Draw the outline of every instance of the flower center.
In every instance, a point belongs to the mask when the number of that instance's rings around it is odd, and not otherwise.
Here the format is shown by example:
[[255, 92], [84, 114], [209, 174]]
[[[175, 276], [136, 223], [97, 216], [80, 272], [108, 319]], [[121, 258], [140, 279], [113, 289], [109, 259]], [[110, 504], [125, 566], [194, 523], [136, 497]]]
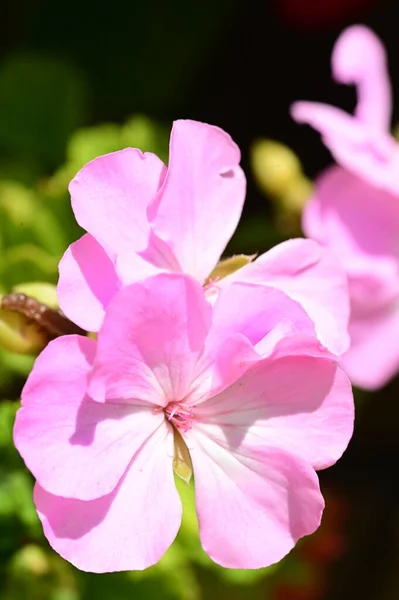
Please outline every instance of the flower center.
[[189, 406], [180, 404], [176, 402], [170, 402], [164, 409], [164, 413], [167, 419], [179, 430], [185, 432], [191, 429], [191, 425], [193, 418], [193, 411], [194, 405]]

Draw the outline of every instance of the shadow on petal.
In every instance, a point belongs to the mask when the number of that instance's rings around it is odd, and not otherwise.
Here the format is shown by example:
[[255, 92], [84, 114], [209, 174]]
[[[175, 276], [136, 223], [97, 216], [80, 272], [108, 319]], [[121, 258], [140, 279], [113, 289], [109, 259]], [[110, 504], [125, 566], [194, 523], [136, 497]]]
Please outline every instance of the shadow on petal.
[[56, 538], [68, 539], [75, 540], [81, 538], [104, 521], [119, 490], [123, 480], [123, 477], [119, 484], [111, 493], [94, 500], [86, 501], [56, 496], [44, 490], [37, 482], [34, 489], [34, 501], [40, 517], [46, 520], [53, 533]]

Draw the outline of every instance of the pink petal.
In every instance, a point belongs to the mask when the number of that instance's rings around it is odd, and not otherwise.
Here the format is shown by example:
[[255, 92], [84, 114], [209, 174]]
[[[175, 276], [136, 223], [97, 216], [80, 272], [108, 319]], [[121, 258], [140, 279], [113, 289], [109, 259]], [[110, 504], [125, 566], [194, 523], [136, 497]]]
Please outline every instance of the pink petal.
[[96, 332], [100, 329], [108, 303], [118, 290], [120, 286], [120, 282], [111, 259], [97, 241], [90, 234], [86, 234], [68, 248], [60, 262], [59, 269], [60, 276], [57, 290], [60, 306], [67, 317], [84, 329]]
[[338, 164], [357, 175], [378, 188], [382, 188], [394, 194], [399, 194], [399, 179], [398, 175], [399, 163], [399, 152], [395, 140], [388, 135], [363, 124], [360, 120], [354, 118], [337, 108], [323, 104], [308, 102], [297, 102], [292, 107], [291, 112], [294, 119], [299, 122], [309, 124], [321, 133], [323, 141], [330, 151]]
[[300, 305], [280, 291], [266, 286], [242, 283], [232, 283], [221, 288], [214, 306], [211, 327], [200, 364], [198, 377], [192, 384], [189, 400], [191, 404], [197, 404], [218, 393], [230, 385], [245, 373], [247, 369], [266, 356], [274, 352], [276, 344], [283, 338], [299, 331], [310, 336], [314, 336], [314, 325]]
[[[230, 282], [230, 278], [223, 279], [220, 283], [221, 289], [214, 306], [211, 330], [209, 336], [209, 343], [211, 344], [237, 333], [244, 335], [255, 347], [281, 322], [289, 320], [294, 326], [297, 331], [309, 335], [314, 335], [314, 325], [300, 304], [293, 300], [285, 293], [274, 287], [257, 283], [246, 283], [247, 271], [245, 267], [236, 272], [238, 278], [244, 281]], [[247, 278], [251, 281], [251, 273]], [[263, 283], [260, 275], [259, 281]], [[253, 269], [254, 274], [257, 269]]]
[[164, 406], [170, 401], [177, 401], [184, 398], [197, 374], [199, 358], [202, 354], [211, 319], [211, 307], [206, 301], [202, 287], [190, 277], [177, 274], [160, 274], [121, 290], [109, 305], [102, 329], [98, 337], [98, 350], [89, 393], [98, 400], [116, 398], [128, 400], [133, 397]]
[[239, 150], [228, 134], [217, 127], [189, 120], [175, 121], [171, 135], [169, 167], [167, 175], [157, 199], [158, 205], [152, 207], [154, 232], [170, 246], [180, 265], [182, 271], [190, 274], [202, 282], [209, 274], [215, 265], [238, 224], [245, 196], [246, 183], [244, 174], [239, 166], [240, 156]]
[[349, 143], [359, 148], [368, 141], [370, 133], [369, 129], [351, 115], [336, 107], [321, 103], [305, 101], [297, 101], [292, 105], [290, 110], [292, 118], [299, 123], [304, 123], [310, 125], [322, 135], [324, 143], [332, 150], [327, 142], [330, 140], [341, 141], [344, 143]]
[[[355, 254], [367, 262], [372, 257], [393, 257], [396, 262], [399, 258], [399, 247], [397, 243], [397, 233], [399, 229], [399, 203], [396, 197], [389, 193], [381, 190], [377, 190], [366, 182], [342, 168], [336, 166], [325, 170], [321, 176], [317, 179], [315, 192], [311, 207], [305, 207], [304, 227], [306, 234], [314, 236], [322, 243], [334, 248], [335, 253], [347, 260], [349, 254]], [[308, 215], [309, 211], [317, 212], [317, 218], [308, 223]]]
[[154, 413], [152, 407], [96, 403], [86, 396], [87, 377], [93, 363], [96, 347], [96, 341], [78, 336], [64, 336], [56, 339], [47, 346], [37, 360], [22, 393], [22, 408], [18, 411], [14, 432], [15, 443], [27, 466], [42, 486], [52, 493], [86, 500], [96, 498], [109, 493], [115, 488], [131, 460], [145, 441], [163, 421], [163, 413]]
[[191, 383], [188, 395], [184, 398], [184, 402], [189, 408], [203, 401], [224, 389], [239, 378], [249, 368], [261, 359], [261, 356], [250, 342], [244, 335], [238, 333], [227, 337], [222, 337], [217, 340], [213, 339], [211, 343], [207, 342], [203, 353], [198, 362], [197, 369], [197, 374]]
[[312, 533], [319, 525], [324, 504], [320, 491], [316, 474], [309, 465], [286, 451], [261, 445], [258, 452], [235, 452], [223, 446], [200, 431], [192, 430], [189, 442], [195, 477], [196, 502], [201, 543], [205, 551], [216, 563], [228, 568], [259, 568], [268, 566], [281, 560], [302, 536]]
[[277, 446], [299, 456], [317, 469], [324, 468], [335, 463], [345, 450], [353, 432], [354, 407], [350, 383], [345, 375], [328, 356], [322, 357], [322, 352], [316, 348], [314, 353], [307, 339], [302, 337], [303, 354], [299, 355], [300, 343], [291, 356], [291, 343], [283, 343], [277, 346], [275, 356], [264, 360], [249, 370], [229, 388], [196, 408], [195, 416], [200, 428], [206, 430], [208, 434], [221, 440], [232, 450], [244, 449], [256, 450], [258, 444]]
[[180, 266], [169, 245], [164, 242], [151, 231], [149, 235], [147, 247], [143, 250], [139, 252], [127, 253], [121, 253], [116, 260], [116, 270], [123, 284], [128, 285], [137, 281], [141, 281], [147, 277], [155, 275], [164, 272], [181, 272]]
[[349, 342], [347, 331], [349, 315], [349, 300], [347, 284], [345, 273], [333, 254], [312, 240], [294, 239], [278, 245], [259, 257], [256, 261], [247, 265], [221, 281], [221, 285], [225, 285], [232, 281], [236, 280], [268, 285], [281, 290], [291, 298], [300, 304], [314, 323], [317, 335], [321, 342], [330, 350], [336, 354], [340, 354], [347, 349]]
[[355, 113], [357, 118], [367, 125], [383, 131], [389, 131], [392, 108], [391, 88], [387, 66], [387, 59], [385, 49], [378, 37], [367, 27], [360, 25], [355, 25], [344, 30], [336, 42], [332, 55], [332, 66], [334, 78], [341, 83], [357, 85], [358, 102]]
[[354, 312], [350, 324], [351, 346], [348, 352], [342, 357], [342, 366], [354, 385], [367, 390], [374, 390], [382, 387], [399, 372], [399, 309], [396, 302], [396, 306], [385, 307], [368, 314], [358, 314]]
[[366, 306], [384, 305], [399, 296], [399, 275], [398, 271], [399, 249], [397, 238], [399, 227], [399, 204], [396, 197], [382, 190], [378, 190], [340, 167], [331, 167], [317, 180], [315, 195], [305, 208], [303, 218], [303, 226], [306, 234], [328, 247], [340, 261], [349, 277], [351, 301]]
[[172, 467], [173, 453], [173, 436], [168, 426], [164, 425], [157, 429], [136, 455], [118, 486], [111, 494], [91, 501], [84, 501], [51, 495], [38, 485], [35, 490], [34, 499], [47, 539], [54, 550], [81, 570], [99, 573], [114, 571], [145, 569], [159, 560], [175, 538], [181, 521], [181, 505], [179, 496], [175, 487]]
[[119, 255], [144, 250], [147, 246], [150, 233], [150, 227], [147, 216], [147, 211], [163, 181], [166, 173], [166, 168], [160, 159], [151, 153], [142, 154], [139, 150], [129, 148], [99, 157], [90, 162], [82, 168], [71, 182], [69, 187], [74, 212], [78, 223], [92, 235], [109, 254]]

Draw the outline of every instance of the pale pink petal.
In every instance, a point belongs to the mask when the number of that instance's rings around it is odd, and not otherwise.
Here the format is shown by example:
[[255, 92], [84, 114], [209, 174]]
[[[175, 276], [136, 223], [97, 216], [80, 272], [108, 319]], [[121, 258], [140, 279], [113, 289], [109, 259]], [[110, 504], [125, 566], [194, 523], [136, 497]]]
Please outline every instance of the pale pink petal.
[[355, 147], [361, 148], [369, 139], [369, 129], [351, 115], [336, 107], [323, 103], [304, 101], [296, 101], [290, 108], [291, 115], [296, 122], [308, 124], [319, 132], [328, 147], [328, 140], [340, 140], [346, 144], [350, 143]]
[[143, 153], [136, 149], [129, 148], [99, 157], [84, 166], [77, 174], [69, 185], [73, 210], [78, 223], [96, 239], [107, 252], [116, 255], [143, 250], [147, 247], [150, 228], [147, 216], [147, 211], [163, 181], [166, 173], [166, 167], [159, 158], [150, 153]]
[[202, 287], [190, 277], [178, 274], [161, 274], [132, 285], [120, 291], [109, 305], [103, 326], [98, 337], [98, 350], [90, 385], [90, 395], [99, 400], [118, 398], [130, 399], [135, 391], [138, 398], [162, 405], [183, 399], [188, 392], [192, 382], [197, 376], [198, 364], [210, 325], [212, 308], [206, 301]]
[[109, 495], [90, 501], [84, 501], [51, 495], [38, 485], [35, 490], [34, 499], [47, 539], [56, 552], [81, 570], [99, 573], [126, 570], [142, 570], [156, 563], [174, 540], [181, 522], [181, 505], [179, 496], [174, 484], [172, 464], [173, 456], [173, 435], [167, 424], [163, 424], [142, 447], [136, 455], [116, 489]]
[[124, 285], [128, 285], [137, 281], [141, 281], [147, 277], [155, 275], [164, 272], [181, 272], [181, 268], [170, 247], [151, 231], [149, 235], [147, 247], [143, 250], [139, 252], [125, 253], [120, 254], [116, 259], [116, 269], [119, 277]]
[[349, 316], [349, 300], [347, 282], [344, 271], [333, 254], [312, 240], [292, 239], [276, 246], [253, 262], [240, 269], [220, 282], [221, 286], [229, 284], [233, 280], [263, 284], [281, 290], [291, 298], [300, 304], [314, 323], [317, 335], [322, 343], [330, 350], [336, 354], [340, 354], [346, 350], [349, 344], [347, 329]]
[[[249, 370], [231, 386], [218, 395], [199, 405], [195, 411], [196, 427], [226, 447], [236, 451], [256, 450], [259, 444], [279, 447], [299, 456], [317, 469], [324, 468], [335, 463], [345, 450], [353, 432], [354, 407], [350, 383], [347, 377], [328, 356], [322, 357], [322, 352], [316, 348], [311, 356], [301, 355], [298, 346], [294, 356], [285, 353], [291, 352], [290, 344], [281, 343], [274, 357], [262, 361]], [[303, 353], [308, 351], [306, 339], [302, 339]]]
[[230, 385], [245, 373], [246, 370], [261, 359], [261, 355], [244, 335], [237, 333], [227, 337], [222, 337], [217, 340], [213, 339], [211, 343], [206, 343], [203, 354], [199, 359], [197, 367], [197, 373], [190, 386], [189, 392], [184, 401], [189, 407], [194, 406], [224, 389]]
[[399, 296], [399, 246], [397, 240], [399, 228], [399, 204], [396, 197], [385, 191], [376, 189], [340, 167], [332, 167], [324, 172], [318, 179], [314, 196], [304, 209], [303, 220], [303, 227], [306, 234], [329, 248], [340, 261], [348, 274], [351, 298], [356, 304], [382, 306]]
[[395, 194], [399, 194], [399, 150], [394, 139], [387, 134], [365, 125], [359, 120], [334, 107], [324, 104], [308, 102], [296, 102], [291, 109], [291, 114], [296, 121], [309, 124], [321, 133], [323, 141], [330, 151], [337, 163], [376, 187], [385, 189]]
[[[347, 260], [353, 255], [362, 257], [365, 261], [369, 261], [371, 257], [392, 257], [396, 262], [399, 258], [399, 246], [397, 242], [397, 233], [399, 229], [399, 203], [397, 198], [391, 194], [382, 190], [377, 190], [366, 182], [340, 167], [335, 166], [325, 170], [317, 180], [311, 208], [305, 207], [303, 226], [306, 234], [317, 238], [322, 243], [334, 248], [334, 253]], [[316, 217], [308, 216], [309, 211], [316, 212]]]
[[243, 283], [233, 283], [220, 289], [214, 305], [212, 324], [201, 359], [199, 375], [192, 385], [189, 399], [191, 403], [198, 403], [226, 388], [244, 374], [252, 365], [273, 352], [276, 345], [281, 339], [298, 332], [315, 337], [314, 325], [301, 306], [279, 290], [265, 286]]
[[199, 431], [191, 430], [189, 445], [194, 470], [196, 502], [201, 543], [205, 551], [216, 563], [228, 568], [259, 568], [268, 566], [281, 560], [292, 548], [298, 539], [315, 531], [319, 525], [324, 504], [320, 491], [316, 474], [308, 464], [285, 451], [264, 445], [259, 447], [258, 452], [236, 452], [222, 446]]
[[96, 403], [86, 396], [87, 377], [94, 359], [96, 342], [90, 339], [78, 336], [65, 336], [56, 339], [47, 346], [37, 360], [22, 393], [22, 408], [18, 411], [14, 431], [14, 441], [27, 466], [42, 486], [52, 493], [86, 500], [96, 498], [112, 491], [118, 483], [132, 458], [143, 443], [163, 421], [163, 414], [154, 412], [152, 407]]
[[366, 314], [358, 314], [354, 312], [350, 324], [351, 346], [348, 352], [342, 357], [342, 367], [348, 375], [354, 385], [369, 390], [374, 390], [383, 386], [391, 380], [399, 371], [399, 300], [394, 305]]
[[118, 290], [121, 285], [112, 260], [96, 240], [89, 234], [85, 234], [82, 238], [70, 245], [59, 264], [59, 280], [57, 290], [60, 306], [67, 317], [84, 329], [96, 332], [100, 329], [108, 303]]
[[154, 232], [170, 246], [180, 265], [182, 271], [190, 274], [200, 281], [204, 281], [215, 265], [238, 224], [245, 196], [246, 183], [244, 174], [239, 166], [240, 158], [240, 151], [227, 133], [217, 127], [189, 120], [175, 121], [171, 135], [169, 167], [166, 178], [157, 198], [157, 204], [152, 207]]
[[369, 126], [389, 132], [392, 108], [391, 88], [387, 65], [387, 59], [384, 46], [372, 30], [362, 25], [355, 25], [346, 29], [339, 37], [334, 47], [332, 55], [332, 68], [334, 78], [341, 83], [357, 85], [358, 102], [355, 112], [356, 117]]
[[[245, 281], [251, 281], [251, 273], [245, 266], [230, 277], [220, 280], [220, 291], [214, 306], [211, 329], [208, 340], [209, 345], [216, 344], [220, 340], [237, 333], [244, 335], [255, 346], [261, 342], [280, 322], [289, 320], [294, 326], [298, 332], [309, 335], [314, 335], [314, 325], [302, 306], [288, 295], [275, 287], [269, 274], [257, 277], [258, 273], [257, 268], [253, 268], [255, 283]], [[234, 282], [234, 275], [242, 281]], [[265, 277], [269, 278], [269, 285], [265, 281]]]

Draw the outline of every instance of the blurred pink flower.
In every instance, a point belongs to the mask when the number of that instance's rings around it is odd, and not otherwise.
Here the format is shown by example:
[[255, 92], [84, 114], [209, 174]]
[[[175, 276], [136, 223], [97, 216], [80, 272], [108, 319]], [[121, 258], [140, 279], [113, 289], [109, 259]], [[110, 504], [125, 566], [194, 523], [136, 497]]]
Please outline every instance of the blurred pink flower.
[[50, 343], [37, 360], [24, 389], [14, 431], [15, 444], [37, 480], [34, 498], [47, 538], [54, 549], [80, 569], [99, 572], [146, 568], [158, 561], [175, 538], [181, 521], [181, 503], [174, 483], [173, 464], [176, 439], [185, 440], [192, 460], [200, 537], [204, 549], [215, 562], [229, 568], [259, 568], [280, 560], [302, 536], [312, 533], [318, 527], [324, 505], [315, 471], [333, 464], [341, 455], [351, 438], [353, 423], [353, 400], [349, 380], [314, 335], [314, 326], [300, 305], [277, 289], [236, 282], [222, 289], [213, 307], [206, 299], [200, 284], [187, 275], [161, 274], [123, 288], [109, 304], [97, 341], [79, 336], [63, 336]]
[[367, 389], [374, 389], [383, 385], [399, 371], [399, 146], [389, 133], [389, 124], [391, 116], [391, 93], [384, 48], [373, 32], [363, 26], [353, 26], [343, 32], [337, 41], [332, 54], [333, 76], [340, 82], [357, 84], [358, 101], [354, 117], [329, 105], [309, 102], [296, 102], [291, 109], [296, 121], [308, 123], [320, 131], [324, 142], [339, 165], [328, 169], [317, 179], [315, 194], [304, 210], [303, 225], [305, 233], [333, 251], [347, 272], [351, 299], [351, 317], [349, 327], [351, 346], [341, 363], [354, 384]]
[[[73, 210], [80, 225], [89, 232], [69, 247], [60, 264], [59, 299], [61, 308], [70, 319], [88, 331], [99, 331], [106, 307], [119, 288], [160, 272], [185, 272], [204, 284], [219, 260], [239, 221], [245, 197], [246, 181], [240, 165], [240, 151], [229, 135], [217, 127], [189, 120], [175, 121], [171, 134], [169, 168], [157, 156], [130, 148], [100, 157], [87, 164], [70, 183]], [[259, 257], [255, 262], [242, 268], [231, 277], [216, 282], [208, 292], [209, 296], [232, 280], [257, 281], [283, 290], [303, 306], [314, 322], [320, 341], [336, 354], [341, 354], [350, 345], [347, 330], [349, 315], [349, 299], [345, 274], [332, 254], [313, 241], [298, 239], [286, 242]]]

